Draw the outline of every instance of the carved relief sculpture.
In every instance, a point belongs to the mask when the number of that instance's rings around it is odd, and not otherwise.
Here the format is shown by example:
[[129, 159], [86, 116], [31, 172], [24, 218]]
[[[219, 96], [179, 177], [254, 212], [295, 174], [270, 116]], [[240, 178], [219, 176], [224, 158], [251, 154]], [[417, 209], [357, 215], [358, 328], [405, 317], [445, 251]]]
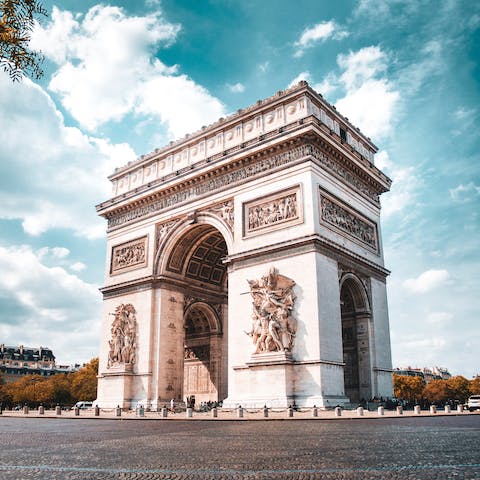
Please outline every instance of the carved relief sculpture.
[[164, 239], [170, 231], [174, 228], [177, 223], [179, 223], [179, 220], [172, 220], [174, 221], [170, 221], [156, 225], [156, 238], [155, 242], [156, 250], [155, 252], [158, 252], [159, 248]]
[[322, 220], [339, 229], [372, 248], [378, 250], [377, 234], [376, 227], [373, 223], [367, 221], [343, 207], [336, 202], [322, 194], [321, 197], [321, 216]]
[[111, 272], [112, 274], [120, 272], [124, 270], [129, 270], [135, 268], [140, 268], [146, 266], [146, 256], [147, 236], [119, 245], [112, 247], [111, 268]]
[[245, 332], [251, 336], [255, 347], [254, 354], [270, 352], [288, 352], [292, 350], [297, 327], [297, 322], [292, 313], [296, 297], [293, 291], [294, 281], [278, 273], [272, 266], [268, 274], [259, 280], [248, 280], [253, 301], [252, 324], [251, 332]]
[[214, 206], [208, 210], [218, 216], [227, 224], [233, 232], [234, 220], [234, 205], [232, 200], [229, 200]]
[[132, 304], [120, 304], [115, 311], [115, 317], [112, 323], [111, 332], [111, 339], [109, 343], [110, 348], [108, 356], [107, 368], [121, 364], [128, 364], [132, 365], [136, 363], [136, 328], [137, 330], [136, 311]]
[[289, 224], [295, 224], [301, 222], [301, 213], [299, 195], [300, 190], [298, 186], [295, 188], [266, 197], [260, 200], [255, 200], [244, 205], [245, 228], [244, 229], [246, 234], [255, 233], [260, 230], [262, 231], [278, 225], [284, 227]]

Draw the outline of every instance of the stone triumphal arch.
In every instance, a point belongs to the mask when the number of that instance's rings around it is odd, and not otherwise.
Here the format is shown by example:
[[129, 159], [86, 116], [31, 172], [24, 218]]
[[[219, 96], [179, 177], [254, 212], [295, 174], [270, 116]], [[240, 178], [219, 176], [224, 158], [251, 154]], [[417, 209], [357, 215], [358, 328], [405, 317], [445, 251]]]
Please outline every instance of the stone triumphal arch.
[[384, 268], [380, 229], [380, 195], [388, 190], [391, 182], [374, 164], [375, 145], [305, 82], [301, 83], [138, 159], [111, 174], [113, 197], [97, 206], [99, 214], [108, 220], [108, 239], [97, 403], [103, 407], [144, 405], [153, 409], [174, 399], [183, 401], [193, 396], [197, 402], [220, 401], [226, 406], [331, 406], [392, 394], [390, 341], [385, 281], [388, 271]]

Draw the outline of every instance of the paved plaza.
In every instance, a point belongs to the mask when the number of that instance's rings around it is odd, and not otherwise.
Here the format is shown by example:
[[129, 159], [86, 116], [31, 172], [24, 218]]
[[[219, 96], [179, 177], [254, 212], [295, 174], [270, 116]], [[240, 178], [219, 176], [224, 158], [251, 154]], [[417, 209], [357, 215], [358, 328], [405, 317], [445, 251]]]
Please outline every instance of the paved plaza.
[[150, 418], [142, 419], [87, 418], [0, 416], [0, 479], [5, 480], [33, 479], [50, 480], [150, 479], [257, 479], [262, 480], [297, 479], [480, 479], [480, 414], [443, 416], [357, 418], [353, 417], [308, 419], [199, 421], [179, 418], [175, 421]]

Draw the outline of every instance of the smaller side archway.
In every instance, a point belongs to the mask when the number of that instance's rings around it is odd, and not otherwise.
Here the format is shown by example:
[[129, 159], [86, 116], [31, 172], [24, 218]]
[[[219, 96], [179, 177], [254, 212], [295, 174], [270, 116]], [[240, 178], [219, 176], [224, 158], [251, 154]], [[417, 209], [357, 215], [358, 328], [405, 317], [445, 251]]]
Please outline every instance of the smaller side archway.
[[185, 335], [184, 339], [183, 398], [186, 401], [194, 398], [197, 405], [202, 402], [218, 402], [226, 396], [225, 385], [221, 375], [222, 355], [222, 327], [220, 319], [214, 309], [209, 305], [203, 302], [195, 302], [186, 309], [184, 316], [184, 323]]
[[372, 397], [371, 344], [370, 331], [371, 313], [370, 304], [367, 291], [361, 280], [354, 273], [348, 273], [342, 276], [340, 283], [340, 292], [342, 337], [344, 369], [344, 379], [345, 393], [352, 403], [357, 403], [368, 400]]

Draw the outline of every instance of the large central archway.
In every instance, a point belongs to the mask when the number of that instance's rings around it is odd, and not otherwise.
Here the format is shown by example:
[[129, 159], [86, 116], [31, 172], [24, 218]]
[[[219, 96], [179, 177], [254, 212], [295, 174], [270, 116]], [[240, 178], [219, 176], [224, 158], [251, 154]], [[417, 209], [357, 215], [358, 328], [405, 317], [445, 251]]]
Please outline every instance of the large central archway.
[[371, 317], [367, 293], [364, 286], [358, 277], [350, 273], [342, 278], [340, 295], [341, 305], [342, 340], [343, 344], [344, 378], [345, 394], [353, 404], [370, 399], [372, 395], [372, 388], [370, 374], [370, 345], [369, 324]]
[[184, 401], [194, 398], [197, 405], [202, 402], [219, 402], [227, 397], [227, 313], [228, 275], [224, 260], [228, 253], [227, 243], [221, 232], [211, 223], [197, 223], [179, 225], [165, 241], [164, 254], [159, 260], [159, 275], [164, 283], [170, 284], [183, 299], [183, 310], [178, 310], [178, 315], [182, 315], [182, 319], [177, 318], [177, 325], [182, 325], [182, 329], [177, 329], [177, 338], [174, 343], [183, 342], [181, 357], [178, 348], [176, 360], [178, 380], [171, 397]]

